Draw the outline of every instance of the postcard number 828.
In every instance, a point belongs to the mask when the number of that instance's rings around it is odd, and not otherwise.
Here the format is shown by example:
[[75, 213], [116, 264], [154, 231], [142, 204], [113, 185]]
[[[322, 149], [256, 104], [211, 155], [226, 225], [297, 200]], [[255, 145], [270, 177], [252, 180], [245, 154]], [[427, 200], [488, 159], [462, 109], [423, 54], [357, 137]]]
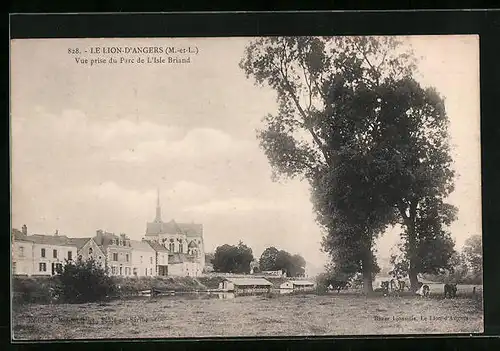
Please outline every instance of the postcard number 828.
[[80, 54], [80, 52], [79, 48], [68, 48], [68, 54]]

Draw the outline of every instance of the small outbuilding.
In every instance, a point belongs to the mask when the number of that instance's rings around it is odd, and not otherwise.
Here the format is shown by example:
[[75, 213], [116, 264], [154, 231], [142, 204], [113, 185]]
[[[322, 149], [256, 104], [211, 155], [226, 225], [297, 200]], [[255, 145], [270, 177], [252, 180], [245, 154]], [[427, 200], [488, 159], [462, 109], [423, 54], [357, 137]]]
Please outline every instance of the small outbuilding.
[[267, 280], [263, 278], [226, 278], [222, 283], [222, 287], [224, 291], [239, 293], [261, 293], [270, 292], [273, 284]]
[[315, 284], [312, 282], [304, 280], [292, 280], [284, 283], [280, 285], [280, 289], [287, 289], [295, 291], [310, 291], [314, 289]]

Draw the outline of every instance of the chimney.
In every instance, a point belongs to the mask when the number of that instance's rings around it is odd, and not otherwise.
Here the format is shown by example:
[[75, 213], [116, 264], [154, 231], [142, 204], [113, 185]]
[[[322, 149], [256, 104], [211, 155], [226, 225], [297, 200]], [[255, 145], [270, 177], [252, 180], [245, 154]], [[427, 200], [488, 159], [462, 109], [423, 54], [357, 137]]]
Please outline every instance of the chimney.
[[22, 227], [22, 233], [25, 235], [27, 235], [27, 226], [24, 224]]
[[99, 229], [99, 230], [96, 231], [96, 235], [95, 240], [98, 245], [102, 245], [103, 243], [103, 231]]
[[57, 236], [58, 236], [58, 231], [57, 228], [54, 235]]

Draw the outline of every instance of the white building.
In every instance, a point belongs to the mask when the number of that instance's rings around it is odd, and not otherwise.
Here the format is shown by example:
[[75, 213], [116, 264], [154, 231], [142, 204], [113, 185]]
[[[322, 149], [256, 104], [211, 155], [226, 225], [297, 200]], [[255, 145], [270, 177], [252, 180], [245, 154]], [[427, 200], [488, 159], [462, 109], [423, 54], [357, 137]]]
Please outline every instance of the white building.
[[132, 249], [132, 275], [137, 276], [157, 276], [156, 259], [156, 251], [150, 246], [148, 242], [144, 241], [130, 240], [131, 245]]
[[309, 281], [303, 280], [292, 280], [283, 283], [280, 285], [280, 289], [289, 289], [295, 291], [310, 291], [314, 289], [315, 285], [314, 283]]
[[23, 232], [15, 229], [12, 232], [12, 274], [27, 275], [32, 275], [34, 270], [33, 267], [33, 241], [27, 237], [26, 230], [26, 226], [23, 226]]
[[72, 239], [65, 236], [59, 236], [57, 230], [54, 235], [43, 235], [39, 234], [27, 235], [27, 227], [23, 226], [22, 232], [13, 230], [13, 259], [12, 264], [13, 274], [40, 275], [53, 275], [57, 273], [57, 269], [62, 267], [67, 260], [70, 261], [76, 259], [78, 249]]
[[154, 249], [155, 253], [156, 275], [159, 276], [167, 276], [169, 271], [168, 269], [169, 257], [169, 253], [168, 249], [164, 247], [164, 246], [157, 242], [151, 241], [144, 241], [146, 242]]
[[173, 276], [186, 276], [197, 277], [202, 275], [202, 266], [196, 260], [194, 257], [181, 253], [175, 253], [169, 254], [168, 265], [169, 263], [168, 275]]

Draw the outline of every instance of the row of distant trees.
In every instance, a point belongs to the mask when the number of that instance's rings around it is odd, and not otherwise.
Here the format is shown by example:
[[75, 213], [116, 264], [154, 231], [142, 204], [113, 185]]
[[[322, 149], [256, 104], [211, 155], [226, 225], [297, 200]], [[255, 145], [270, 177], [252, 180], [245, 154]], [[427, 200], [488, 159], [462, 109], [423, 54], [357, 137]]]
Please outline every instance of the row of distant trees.
[[461, 251], [454, 251], [450, 258], [449, 262], [446, 268], [437, 273], [424, 275], [426, 278], [434, 281], [445, 282], [453, 282], [467, 284], [482, 284], [483, 269], [482, 254], [482, 239], [480, 235], [474, 235], [467, 239]]
[[265, 249], [258, 260], [258, 265], [252, 265], [256, 260], [253, 255], [252, 249], [240, 241], [237, 245], [231, 245], [227, 244], [217, 247], [213, 255], [208, 255], [208, 259], [212, 264], [215, 272], [232, 273], [247, 274], [251, 272], [252, 267], [254, 272], [265, 271], [276, 271], [280, 270], [284, 271], [287, 275], [293, 277], [305, 274], [306, 261], [300, 254], [291, 254], [284, 250], [280, 250], [275, 247], [269, 247]]

